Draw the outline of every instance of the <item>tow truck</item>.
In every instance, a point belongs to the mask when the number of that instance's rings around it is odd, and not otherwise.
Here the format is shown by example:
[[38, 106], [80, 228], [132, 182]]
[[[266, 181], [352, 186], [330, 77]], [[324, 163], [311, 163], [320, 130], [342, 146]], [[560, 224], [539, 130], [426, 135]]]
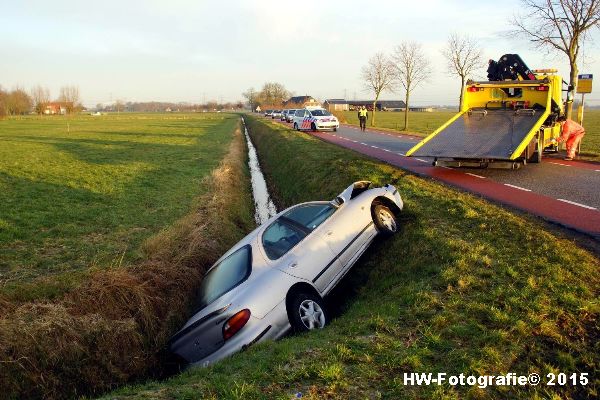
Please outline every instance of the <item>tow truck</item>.
[[555, 69], [530, 70], [518, 54], [504, 54], [499, 61], [489, 60], [488, 81], [467, 81], [463, 102], [460, 111], [448, 121], [417, 144], [407, 152], [407, 156], [424, 157], [433, 157], [433, 165], [442, 165], [458, 167], [499, 168], [508, 168], [517, 169], [528, 163], [540, 163], [544, 152], [558, 152], [558, 138], [562, 129], [557, 117], [563, 114], [562, 89], [563, 81]]

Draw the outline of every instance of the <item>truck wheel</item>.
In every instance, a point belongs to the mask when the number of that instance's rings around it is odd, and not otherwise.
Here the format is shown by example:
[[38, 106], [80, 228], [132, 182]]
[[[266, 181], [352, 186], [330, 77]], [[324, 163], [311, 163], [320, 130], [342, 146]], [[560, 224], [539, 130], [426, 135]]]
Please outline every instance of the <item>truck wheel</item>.
[[543, 149], [543, 133], [539, 133], [537, 138], [536, 149], [530, 160], [530, 162], [535, 163], [541, 163], [542, 161]]

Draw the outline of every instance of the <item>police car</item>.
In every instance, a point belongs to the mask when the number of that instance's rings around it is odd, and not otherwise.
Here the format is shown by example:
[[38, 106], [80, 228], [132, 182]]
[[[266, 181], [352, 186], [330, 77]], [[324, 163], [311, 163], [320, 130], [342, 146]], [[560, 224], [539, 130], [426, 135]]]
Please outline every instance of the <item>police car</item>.
[[338, 119], [325, 109], [319, 108], [305, 108], [296, 110], [293, 120], [293, 127], [297, 130], [310, 130], [314, 131], [321, 130], [330, 130], [337, 131], [339, 124]]

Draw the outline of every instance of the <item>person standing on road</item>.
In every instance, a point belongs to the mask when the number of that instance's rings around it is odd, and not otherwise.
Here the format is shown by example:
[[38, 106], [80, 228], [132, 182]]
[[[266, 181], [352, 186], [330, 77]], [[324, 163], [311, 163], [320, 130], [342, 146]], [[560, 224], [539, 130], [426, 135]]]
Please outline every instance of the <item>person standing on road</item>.
[[366, 129], [366, 122], [368, 118], [368, 113], [365, 106], [363, 106], [359, 108], [358, 115], [360, 126], [361, 131], [363, 131], [363, 133]]
[[566, 142], [566, 146], [567, 154], [564, 160], [572, 160], [575, 158], [577, 149], [579, 144], [581, 140], [585, 134], [585, 129], [581, 125], [570, 119], [568, 119], [564, 116], [560, 116], [558, 120], [561, 124], [561, 135], [558, 140], [559, 142], [564, 141]]

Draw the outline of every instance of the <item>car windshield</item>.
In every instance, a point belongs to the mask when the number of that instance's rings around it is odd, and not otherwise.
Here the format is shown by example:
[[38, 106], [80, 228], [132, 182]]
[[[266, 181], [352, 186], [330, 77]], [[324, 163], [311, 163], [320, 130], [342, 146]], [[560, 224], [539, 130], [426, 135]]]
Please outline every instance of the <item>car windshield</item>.
[[328, 116], [333, 115], [327, 111], [323, 109], [318, 109], [316, 110], [312, 110], [311, 113], [314, 116]]
[[251, 269], [251, 246], [245, 246], [232, 254], [226, 258], [208, 272], [200, 285], [197, 302], [197, 311], [203, 308], [244, 281], [250, 275]]
[[285, 217], [297, 223], [310, 230], [314, 230], [330, 216], [335, 212], [336, 208], [329, 203], [319, 203], [315, 204], [306, 204], [295, 207], [283, 215]]

